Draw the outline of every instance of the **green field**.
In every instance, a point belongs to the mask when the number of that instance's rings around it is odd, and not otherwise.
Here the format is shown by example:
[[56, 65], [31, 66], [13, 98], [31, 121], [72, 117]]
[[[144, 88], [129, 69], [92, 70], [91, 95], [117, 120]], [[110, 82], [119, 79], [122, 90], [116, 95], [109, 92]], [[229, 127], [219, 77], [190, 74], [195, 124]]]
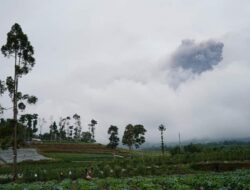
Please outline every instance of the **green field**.
[[122, 178], [118, 179], [116, 178], [96, 179], [89, 181], [82, 179], [73, 180], [67, 179], [60, 181], [36, 182], [28, 184], [15, 184], [17, 185], [8, 184], [0, 186], [0, 190], [40, 190], [44, 189], [49, 190], [101, 190], [163, 190], [171, 189], [169, 190], [195, 190], [199, 189], [210, 190], [250, 190], [250, 171], [235, 171], [237, 172], [217, 173], [213, 173], [190, 175], [174, 175], [170, 176], [148, 177], [144, 177]]
[[[29, 161], [23, 162], [18, 164], [18, 171], [19, 177], [16, 185], [8, 184], [11, 180], [12, 169], [11, 165], [4, 165], [0, 167], [0, 182], [5, 189], [45, 189], [47, 190], [59, 187], [55, 189], [101, 189], [105, 190], [110, 189], [132, 189], [136, 190], [151, 189], [198, 189], [200, 185], [206, 189], [236, 190], [239, 189], [249, 189], [248, 184], [250, 184], [250, 146], [228, 146], [219, 148], [202, 145], [202, 149], [192, 150], [193, 152], [187, 151], [178, 153], [171, 153], [169, 149], [163, 157], [160, 151], [135, 151], [129, 152], [125, 150], [121, 149], [114, 151], [106, 148], [105, 146], [93, 144], [66, 144], [66, 148], [63, 149], [64, 144], [47, 144], [45, 145], [39, 145], [38, 151], [42, 154], [52, 159], [49, 160], [33, 162]], [[94, 178], [91, 182], [84, 180], [87, 168], [93, 168]], [[124, 156], [114, 157], [113, 153]]]
[[109, 160], [113, 158], [113, 155], [111, 154], [93, 154], [75, 153], [45, 153], [44, 155], [47, 157], [52, 158], [59, 161], [72, 162], [79, 162], [90, 161], [88, 162], [94, 161], [98, 161]]

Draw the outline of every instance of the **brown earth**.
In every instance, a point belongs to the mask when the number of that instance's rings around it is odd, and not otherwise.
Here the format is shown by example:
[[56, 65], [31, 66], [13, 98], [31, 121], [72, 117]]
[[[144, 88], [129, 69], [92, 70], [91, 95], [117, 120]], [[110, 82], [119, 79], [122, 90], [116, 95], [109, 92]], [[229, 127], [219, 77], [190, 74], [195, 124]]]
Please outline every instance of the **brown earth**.
[[49, 144], [51, 143], [45, 144], [46, 143], [42, 144], [37, 144], [29, 145], [30, 147], [38, 149], [39, 152], [44, 153], [83, 153], [92, 154], [90, 153], [97, 154], [113, 154], [113, 153], [121, 155], [127, 155], [128, 153], [128, 151], [124, 149], [119, 149], [115, 150], [108, 148], [104, 145], [100, 144], [77, 144], [71, 143], [65, 144], [67, 143], [57, 144]]

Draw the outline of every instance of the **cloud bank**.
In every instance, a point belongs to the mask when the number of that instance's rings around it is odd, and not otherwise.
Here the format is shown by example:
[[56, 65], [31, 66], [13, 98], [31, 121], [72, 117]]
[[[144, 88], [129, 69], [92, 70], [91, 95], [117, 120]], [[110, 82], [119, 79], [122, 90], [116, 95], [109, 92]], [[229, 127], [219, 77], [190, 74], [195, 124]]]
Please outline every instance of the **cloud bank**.
[[[27, 107], [27, 112], [36, 113], [46, 118], [48, 122], [42, 129], [47, 131], [51, 114], [56, 121], [61, 117], [78, 113], [82, 117], [83, 130], [87, 130], [89, 121], [93, 118], [98, 121], [96, 136], [98, 142], [107, 142], [108, 137], [107, 130], [110, 125], [117, 125], [121, 136], [126, 124], [143, 124], [148, 131], [146, 135], [147, 141], [158, 142], [160, 137], [157, 125], [165, 124], [167, 128], [166, 137], [166, 142], [178, 140], [178, 132], [181, 132], [183, 139], [210, 137], [215, 138], [225, 138], [249, 136], [250, 132], [250, 71], [249, 62], [250, 36], [249, 13], [250, 1], [221, 0], [218, 7], [218, 2], [214, 0], [185, 2], [180, 0], [166, 1], [159, 0], [151, 1], [100, 1], [87, 1], [77, 0], [70, 2], [65, 0], [57, 1], [28, 1], [2, 0], [0, 8], [0, 44], [5, 44], [6, 35], [13, 23], [18, 22], [28, 36], [35, 50], [36, 65], [30, 74], [20, 79], [20, 90], [26, 93], [36, 95], [39, 99], [37, 105]], [[13, 61], [0, 56], [0, 75], [2, 80], [8, 75], [13, 73]], [[8, 95], [0, 97], [0, 103], [10, 107]], [[11, 111], [6, 111], [5, 116], [12, 116]], [[195, 39], [196, 41], [185, 40], [180, 44], [181, 39]], [[207, 39], [217, 39], [212, 41]]]

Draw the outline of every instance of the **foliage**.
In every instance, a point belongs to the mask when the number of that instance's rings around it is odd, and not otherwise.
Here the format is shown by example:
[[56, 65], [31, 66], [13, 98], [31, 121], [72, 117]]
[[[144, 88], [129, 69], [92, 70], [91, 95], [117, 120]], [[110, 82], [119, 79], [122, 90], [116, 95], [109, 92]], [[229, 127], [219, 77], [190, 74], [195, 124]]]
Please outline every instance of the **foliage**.
[[55, 180], [46, 182], [36, 182], [28, 184], [8, 184], [0, 186], [0, 190], [20, 190], [24, 189], [31, 190], [35, 189], [40, 190], [44, 189], [49, 190], [56, 190], [54, 189], [63, 190], [73, 189], [78, 190], [99, 190], [103, 189], [108, 190], [123, 190], [128, 189], [135, 190], [163, 190], [167, 189], [176, 190], [198, 190], [196, 189], [213, 190], [217, 189], [226, 190], [250, 190], [250, 183], [249, 185], [250, 178], [250, 171], [238, 171], [236, 172], [232, 172], [216, 174], [212, 173], [191, 175], [174, 175], [170, 176], [148, 177], [119, 178], [96, 179], [89, 181], [81, 178], [73, 181], [69, 178], [62, 181]]
[[57, 122], [53, 122], [50, 126], [49, 129], [50, 127], [50, 134], [51, 140], [57, 140], [57, 139], [59, 135], [58, 127], [56, 123]]
[[66, 130], [66, 125], [68, 121], [70, 118], [71, 117], [68, 117], [64, 118], [60, 118], [59, 123], [59, 140], [61, 141], [65, 139], [66, 139], [66, 133], [65, 128]]
[[[5, 81], [0, 80], [0, 96], [2, 96], [2, 95], [6, 90], [6, 88]], [[4, 109], [1, 105], [0, 103], [0, 114], [2, 114], [4, 110]]]
[[38, 114], [24, 114], [23, 116], [22, 114], [19, 120], [19, 122], [23, 124], [26, 127], [24, 133], [26, 134], [24, 134], [25, 136], [24, 137], [25, 139], [30, 141], [35, 134], [38, 130], [37, 125]]
[[[24, 95], [20, 92], [18, 90], [18, 80], [22, 75], [26, 75], [31, 70], [35, 63], [35, 60], [33, 56], [34, 52], [33, 48], [30, 43], [26, 34], [24, 34], [19, 24], [15, 23], [12, 27], [10, 32], [7, 35], [7, 40], [6, 44], [2, 46], [1, 50], [4, 56], [10, 58], [8, 57], [14, 56], [15, 60], [15, 65], [14, 69], [15, 73], [13, 79], [10, 75], [6, 79], [6, 87], [9, 93], [9, 96], [12, 98], [13, 104], [17, 104], [20, 110], [23, 110], [27, 107], [24, 103], [25, 100], [28, 104], [32, 104], [36, 103], [37, 99], [36, 97], [31, 95], [25, 94]], [[1, 85], [1, 89], [4, 89], [3, 84], [2, 82]]]
[[202, 150], [201, 146], [197, 145], [191, 143], [191, 144], [184, 146], [184, 151], [186, 152], [193, 153], [197, 152], [201, 152]]
[[134, 148], [139, 148], [139, 146], [145, 142], [145, 138], [144, 136], [146, 132], [143, 125], [138, 124], [133, 126], [134, 125], [130, 124], [126, 126], [123, 136], [122, 141], [123, 144], [128, 146], [130, 150], [131, 150], [134, 145], [136, 147]]
[[110, 141], [108, 145], [106, 145], [110, 148], [115, 149], [119, 144], [119, 137], [117, 136], [118, 134], [118, 127], [116, 126], [111, 125], [108, 130], [108, 134], [110, 134], [109, 141]]
[[[2, 149], [5, 149], [11, 146], [13, 146], [13, 124], [11, 119], [6, 119], [6, 120], [2, 118], [0, 121], [0, 145]], [[24, 144], [24, 132], [26, 128], [20, 123], [18, 123], [17, 126], [18, 135], [17, 138], [17, 145], [20, 146]]]
[[95, 126], [97, 125], [97, 121], [93, 119], [92, 119], [90, 123], [89, 125], [88, 123], [89, 126], [92, 137], [91, 137], [94, 142], [95, 142]]
[[92, 136], [90, 132], [82, 132], [82, 136], [81, 141], [87, 143], [93, 142], [92, 141]]
[[43, 182], [37, 182], [29, 184], [11, 184], [5, 185], [0, 187], [0, 190], [4, 189], [9, 190], [24, 190], [22, 189], [29, 190], [66, 190], [70, 189], [71, 185], [71, 181], [70, 179], [66, 179], [66, 180], [59, 182], [55, 180], [53, 181], [49, 181], [45, 183]]
[[73, 117], [74, 121], [75, 120], [74, 135], [74, 139], [79, 140], [80, 140], [81, 136], [81, 127], [82, 129], [81, 124], [81, 120], [79, 119], [81, 119], [80, 115], [76, 114], [74, 114]]
[[[73, 117], [68, 116], [64, 118], [61, 117], [58, 124], [54, 121], [51, 122], [50, 129], [49, 133], [40, 134], [41, 139], [46, 140], [48, 140], [56, 142], [68, 141], [70, 142], [75, 141], [80, 142], [82, 137], [81, 134], [82, 129], [81, 124], [81, 119], [80, 115], [76, 114], [74, 114]], [[72, 117], [74, 119], [73, 124], [72, 122]]]
[[175, 146], [175, 147], [169, 149], [169, 150], [171, 154], [171, 155], [175, 155], [181, 153], [181, 150], [179, 146]]

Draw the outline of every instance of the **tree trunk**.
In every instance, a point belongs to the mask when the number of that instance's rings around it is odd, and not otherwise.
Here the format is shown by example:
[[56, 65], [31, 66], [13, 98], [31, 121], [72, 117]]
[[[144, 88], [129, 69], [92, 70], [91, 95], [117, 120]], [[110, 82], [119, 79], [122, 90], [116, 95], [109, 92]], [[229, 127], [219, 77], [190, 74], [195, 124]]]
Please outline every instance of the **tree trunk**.
[[13, 128], [14, 128], [13, 138], [14, 143], [13, 141], [13, 181], [16, 181], [17, 177], [17, 116], [18, 112], [17, 107], [17, 100], [18, 82], [18, 78], [16, 69], [17, 61], [17, 53], [15, 53], [15, 60], [14, 77], [14, 86], [13, 103], [13, 120], [14, 124]]
[[132, 149], [132, 145], [127, 146], [129, 147], [129, 151], [133, 150]]
[[132, 157], [132, 151], [133, 147], [132, 146], [134, 145], [128, 145], [129, 149], [129, 154], [131, 159]]
[[92, 137], [94, 141], [95, 139], [95, 129], [93, 125], [92, 127]]
[[164, 146], [163, 135], [163, 131], [161, 131], [161, 145], [162, 153], [164, 156]]

